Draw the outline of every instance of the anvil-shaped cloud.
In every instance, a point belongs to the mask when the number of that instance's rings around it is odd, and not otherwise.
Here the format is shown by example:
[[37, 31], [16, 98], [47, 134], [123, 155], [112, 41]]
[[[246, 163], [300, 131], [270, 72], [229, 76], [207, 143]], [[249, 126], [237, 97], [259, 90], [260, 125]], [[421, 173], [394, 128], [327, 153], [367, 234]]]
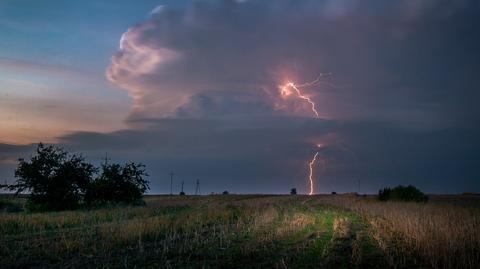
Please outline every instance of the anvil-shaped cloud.
[[[213, 1], [194, 1], [185, 8], [171, 8], [164, 6], [152, 13], [149, 19], [128, 29], [120, 40], [120, 49], [113, 57], [106, 74], [111, 82], [127, 90], [135, 101], [131, 118], [150, 118], [175, 116], [177, 111], [183, 111], [191, 100], [197, 101], [207, 95], [235, 96], [227, 101], [245, 99], [270, 106], [271, 114], [310, 115], [301, 103], [288, 104], [278, 99], [278, 86], [289, 80], [300, 82], [315, 78], [319, 72], [332, 72], [329, 82], [307, 92], [316, 102], [322, 116], [337, 119], [366, 118], [424, 127], [445, 127], [456, 121], [469, 117], [475, 104], [470, 97], [478, 93], [472, 85], [479, 81], [475, 73], [478, 69], [478, 53], [475, 48], [479, 46], [478, 29], [474, 29], [479, 4], [474, 1], [397, 1], [388, 4], [375, 1], [360, 1], [304, 0], [248, 1], [217, 0]], [[444, 97], [456, 89], [462, 90], [454, 99]], [[201, 115], [213, 110], [205, 106], [206, 111], [200, 113], [198, 103], [193, 104]], [[244, 112], [251, 114], [251, 107], [245, 107]]]

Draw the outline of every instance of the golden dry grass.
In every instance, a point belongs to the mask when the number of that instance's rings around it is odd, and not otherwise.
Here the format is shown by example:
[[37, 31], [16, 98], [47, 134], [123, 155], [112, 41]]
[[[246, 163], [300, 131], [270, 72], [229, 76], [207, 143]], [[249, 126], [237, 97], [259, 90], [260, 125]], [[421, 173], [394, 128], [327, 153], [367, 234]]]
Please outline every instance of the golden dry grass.
[[107, 268], [131, 267], [174, 268], [326, 268], [348, 267], [369, 268], [411, 267], [452, 268], [480, 268], [480, 236], [479, 209], [473, 206], [463, 207], [449, 203], [426, 203], [378, 202], [372, 199], [352, 196], [290, 196], [231, 195], [225, 196], [182, 197], [178, 196], [151, 196], [146, 198], [146, 207], [116, 207], [85, 211], [73, 211], [31, 214], [21, 213], [0, 213], [0, 256], [3, 268], [29, 267], [94, 268], [101, 266]]
[[319, 197], [317, 203], [333, 205], [342, 208], [352, 210], [366, 218], [370, 223], [373, 236], [391, 259], [391, 264], [410, 266], [414, 259], [421, 259], [425, 265], [434, 268], [479, 268], [480, 264], [480, 209], [473, 207], [462, 207], [445, 203], [420, 203], [398, 202], [377, 202], [369, 198], [335, 196], [330, 197]]

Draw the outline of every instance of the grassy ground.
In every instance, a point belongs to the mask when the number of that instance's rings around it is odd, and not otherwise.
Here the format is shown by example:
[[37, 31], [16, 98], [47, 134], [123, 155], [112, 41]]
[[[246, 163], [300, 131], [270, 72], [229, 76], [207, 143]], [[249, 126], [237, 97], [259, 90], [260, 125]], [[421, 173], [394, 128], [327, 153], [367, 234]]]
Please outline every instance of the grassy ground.
[[[479, 212], [476, 207], [463, 207], [442, 203], [415, 204], [405, 203], [380, 203], [368, 198], [341, 196], [277, 196], [230, 195], [226, 196], [150, 196], [146, 198], [146, 206], [102, 208], [96, 210], [30, 214], [22, 212], [0, 212], [0, 259], [2, 268], [196, 268], [409, 268], [413, 267], [460, 268], [478, 268], [480, 262]], [[449, 232], [450, 238], [441, 235]], [[16, 200], [14, 210], [19, 208]]]

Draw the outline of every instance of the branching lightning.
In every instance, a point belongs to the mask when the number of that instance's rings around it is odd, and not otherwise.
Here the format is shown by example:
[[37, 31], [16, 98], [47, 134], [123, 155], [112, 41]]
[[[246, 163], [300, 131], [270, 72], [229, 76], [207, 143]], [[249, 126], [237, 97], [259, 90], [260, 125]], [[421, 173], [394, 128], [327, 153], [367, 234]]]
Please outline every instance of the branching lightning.
[[[317, 111], [315, 102], [308, 96], [304, 95], [300, 89], [304, 87], [311, 87], [316, 86], [325, 82], [321, 81], [322, 76], [331, 75], [330, 73], [325, 74], [321, 73], [315, 80], [297, 85], [292, 82], [288, 82], [285, 85], [281, 86], [281, 92], [282, 97], [286, 97], [292, 94], [291, 88], [295, 91], [297, 97], [308, 102], [310, 105], [312, 111], [318, 119], [320, 113]], [[316, 151], [313, 157], [309, 163], [309, 176], [310, 190], [309, 195], [313, 195], [314, 193], [313, 167], [316, 161], [320, 151]], [[316, 144], [317, 148], [320, 148], [324, 145], [320, 144]]]
[[315, 103], [307, 96], [303, 95], [299, 89], [294, 83], [290, 82], [288, 84], [287, 82], [287, 87], [289, 87], [293, 88], [296, 92], [299, 98], [300, 98], [307, 101], [311, 106], [311, 108], [313, 112], [316, 116], [317, 117], [319, 117], [319, 114], [317, 110], [316, 111]]
[[310, 104], [312, 112], [314, 113], [316, 117], [319, 117], [319, 114], [316, 108], [316, 104], [312, 100], [310, 97], [302, 93], [301, 88], [307, 87], [311, 87], [316, 86], [325, 82], [321, 80], [322, 77], [331, 75], [331, 73], [320, 73], [318, 77], [314, 80], [310, 82], [303, 83], [298, 85], [292, 82], [287, 82], [286, 84], [281, 87], [281, 96], [286, 97], [292, 94], [291, 88], [292, 89], [293, 89], [298, 97], [299, 98], [306, 101]]

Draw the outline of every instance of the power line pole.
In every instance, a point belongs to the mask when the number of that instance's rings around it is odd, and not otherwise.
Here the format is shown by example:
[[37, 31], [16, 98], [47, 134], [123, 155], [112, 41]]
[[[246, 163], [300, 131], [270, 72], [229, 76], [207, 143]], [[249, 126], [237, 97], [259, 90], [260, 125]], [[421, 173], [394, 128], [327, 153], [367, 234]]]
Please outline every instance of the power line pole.
[[109, 153], [105, 152], [104, 165], [107, 166], [108, 162], [109, 159], [110, 161], [110, 158], [108, 158], [108, 154]]
[[173, 179], [174, 173], [172, 172], [170, 173], [171, 185], [171, 190], [170, 195], [173, 195]]
[[197, 179], [196, 184], [195, 196], [196, 195], [200, 195], [200, 183], [199, 179]]

